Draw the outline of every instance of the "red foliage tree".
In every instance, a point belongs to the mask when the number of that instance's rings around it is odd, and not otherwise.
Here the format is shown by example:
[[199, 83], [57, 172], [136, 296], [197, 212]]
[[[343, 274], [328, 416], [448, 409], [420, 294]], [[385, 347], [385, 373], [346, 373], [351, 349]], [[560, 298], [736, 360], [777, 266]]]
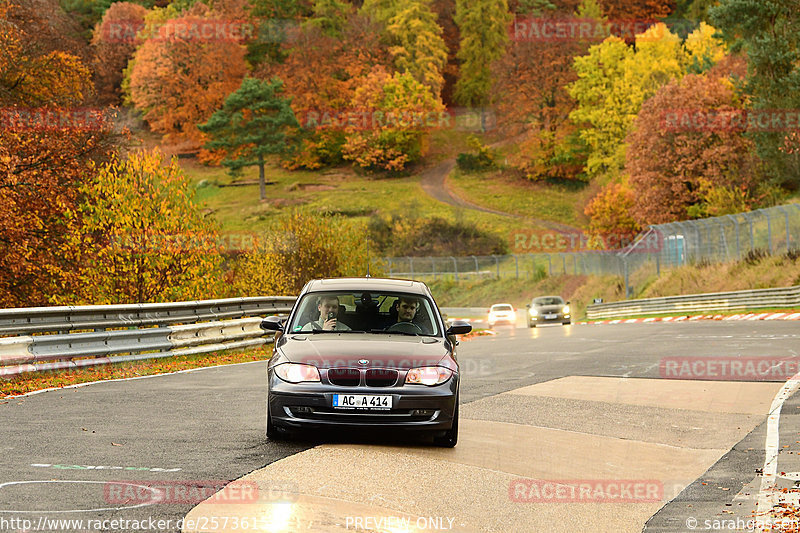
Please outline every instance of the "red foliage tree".
[[641, 225], [688, 219], [691, 208], [708, 201], [708, 195], [716, 189], [733, 189], [752, 191], [759, 180], [759, 170], [753, 142], [746, 137], [734, 118], [742, 112], [745, 104], [737, 97], [732, 84], [724, 74], [727, 67], [724, 63], [707, 75], [687, 75], [682, 81], [669, 83], [643, 105], [632, 132], [626, 141], [628, 145], [626, 169], [630, 176], [629, 183], [634, 192], [633, 216]]

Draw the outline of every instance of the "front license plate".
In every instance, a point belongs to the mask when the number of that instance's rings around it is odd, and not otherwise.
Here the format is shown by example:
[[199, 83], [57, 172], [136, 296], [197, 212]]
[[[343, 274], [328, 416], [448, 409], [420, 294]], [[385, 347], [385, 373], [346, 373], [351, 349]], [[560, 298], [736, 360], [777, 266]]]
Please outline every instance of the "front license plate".
[[544, 315], [544, 318], [549, 320], [551, 319], [555, 319], [557, 316], [557, 314], [548, 314]]
[[355, 395], [333, 394], [333, 407], [345, 409], [391, 409], [392, 405], [392, 396], [388, 395]]

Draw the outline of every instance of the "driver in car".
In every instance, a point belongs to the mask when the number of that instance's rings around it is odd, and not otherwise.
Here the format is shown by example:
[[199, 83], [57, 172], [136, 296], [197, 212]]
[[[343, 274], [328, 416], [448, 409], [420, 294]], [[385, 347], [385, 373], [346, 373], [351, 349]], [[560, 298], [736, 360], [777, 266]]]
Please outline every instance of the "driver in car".
[[419, 307], [419, 302], [413, 298], [401, 296], [397, 303], [398, 323], [405, 322], [412, 322]]
[[317, 305], [319, 313], [319, 318], [304, 325], [300, 331], [324, 330], [329, 331], [347, 331], [352, 329], [345, 324], [338, 322], [337, 318], [339, 307], [339, 300], [337, 296], [327, 295], [318, 298]]

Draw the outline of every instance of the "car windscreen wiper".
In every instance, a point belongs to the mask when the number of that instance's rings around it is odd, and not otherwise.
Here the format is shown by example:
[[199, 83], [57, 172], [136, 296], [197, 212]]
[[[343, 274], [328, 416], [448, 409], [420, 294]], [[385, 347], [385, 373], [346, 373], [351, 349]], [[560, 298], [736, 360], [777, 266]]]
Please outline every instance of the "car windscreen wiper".
[[343, 333], [347, 334], [354, 333], [363, 334], [367, 331], [355, 330], [326, 330], [320, 329], [318, 330], [303, 331], [302, 333], [311, 333], [315, 334], [322, 333]]
[[398, 334], [410, 336], [420, 336], [420, 334], [416, 333], [400, 331], [389, 331], [381, 329], [374, 329], [370, 331], [370, 333], [387, 334]]

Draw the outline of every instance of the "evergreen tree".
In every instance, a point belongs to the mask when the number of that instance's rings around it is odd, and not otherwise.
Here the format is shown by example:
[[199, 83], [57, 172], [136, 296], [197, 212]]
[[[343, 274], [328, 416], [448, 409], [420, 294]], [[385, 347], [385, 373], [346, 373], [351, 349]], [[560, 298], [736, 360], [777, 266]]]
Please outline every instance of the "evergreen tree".
[[291, 98], [280, 98], [284, 83], [279, 79], [275, 78], [270, 82], [253, 78], [246, 78], [239, 89], [226, 98], [222, 109], [215, 112], [206, 123], [198, 126], [201, 131], [208, 134], [211, 139], [206, 145], [207, 149], [224, 149], [228, 153], [222, 163], [234, 174], [249, 166], [259, 166], [259, 174], [260, 196], [263, 201], [266, 197], [265, 182], [265, 156], [283, 153], [287, 148], [286, 129], [299, 126], [290, 105]]
[[[795, 110], [800, 108], [800, 11], [796, 0], [723, 0], [719, 6], [710, 9], [711, 24], [721, 31], [726, 41], [732, 44], [732, 52], [744, 50], [749, 60], [748, 76], [745, 90], [755, 110]], [[800, 188], [800, 155], [796, 136], [789, 136], [785, 128], [778, 127], [749, 132], [756, 144], [759, 157], [768, 167], [774, 181], [782, 186], [793, 189]]]

